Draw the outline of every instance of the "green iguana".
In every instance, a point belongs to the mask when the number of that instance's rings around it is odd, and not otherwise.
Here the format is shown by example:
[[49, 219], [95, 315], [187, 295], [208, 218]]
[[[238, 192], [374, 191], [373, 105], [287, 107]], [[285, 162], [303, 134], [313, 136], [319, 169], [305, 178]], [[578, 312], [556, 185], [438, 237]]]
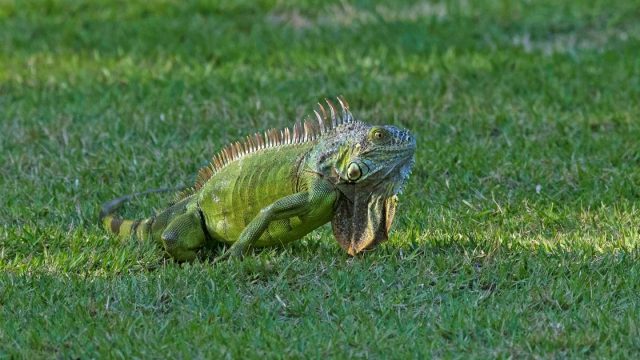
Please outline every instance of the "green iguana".
[[345, 100], [339, 96], [340, 110], [327, 99], [328, 113], [321, 104], [314, 112], [316, 119], [297, 122], [293, 128], [280, 131], [273, 129], [247, 137], [245, 141], [230, 144], [214, 157], [210, 165], [200, 170], [194, 186], [180, 193], [173, 204], [158, 214], [139, 221], [125, 220], [113, 215], [114, 211], [132, 196], [115, 199], [103, 206], [100, 216], [105, 228], [121, 236], [135, 235], [139, 239], [161, 242], [169, 255], [182, 262], [195, 259], [197, 250], [209, 242], [233, 244], [222, 257], [239, 256], [250, 246], [261, 247], [282, 244], [298, 239], [331, 220], [334, 235], [342, 248], [352, 255], [371, 248], [386, 239], [395, 214], [397, 197], [409, 176], [414, 160], [415, 140], [408, 131], [392, 126], [371, 126], [354, 119]]

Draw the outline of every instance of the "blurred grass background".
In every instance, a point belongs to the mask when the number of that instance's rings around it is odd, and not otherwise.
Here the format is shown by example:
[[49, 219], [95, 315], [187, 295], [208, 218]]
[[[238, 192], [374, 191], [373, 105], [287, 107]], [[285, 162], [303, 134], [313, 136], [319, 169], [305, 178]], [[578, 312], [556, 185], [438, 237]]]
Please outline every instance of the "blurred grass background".
[[[0, 1], [0, 240], [0, 357], [383, 357], [630, 357], [640, 350], [639, 312], [640, 268], [638, 262], [640, 130], [640, 4], [636, 1], [241, 1]], [[287, 247], [256, 252], [241, 262], [178, 264], [165, 260], [158, 245], [115, 240], [96, 225], [99, 204], [119, 195], [151, 188], [192, 183], [196, 172], [225, 143], [266, 128], [287, 126], [309, 113], [315, 101], [343, 93], [357, 117], [371, 123], [400, 125], [412, 129], [418, 140], [417, 165], [403, 198], [391, 240], [369, 255], [348, 259], [325, 228]], [[157, 196], [131, 205], [126, 214], [143, 217], [171, 198]]]

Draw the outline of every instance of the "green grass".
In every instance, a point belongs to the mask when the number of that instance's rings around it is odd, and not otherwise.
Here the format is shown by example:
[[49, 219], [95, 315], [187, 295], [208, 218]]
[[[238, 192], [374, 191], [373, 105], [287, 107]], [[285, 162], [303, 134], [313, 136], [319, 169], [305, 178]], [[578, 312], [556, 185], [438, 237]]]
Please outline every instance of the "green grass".
[[[369, 3], [365, 1], [159, 1], [147, 6], [112, 0], [87, 2], [54, 0], [29, 2], [3, 0], [0, 9], [0, 358], [9, 357], [261, 357], [441, 357], [445, 358], [542, 357], [631, 357], [640, 353], [640, 189], [640, 4], [636, 1], [470, 1]], [[97, 225], [98, 205], [119, 195], [151, 188], [192, 183], [197, 169], [227, 142], [257, 130], [286, 126], [308, 113], [315, 101], [342, 93], [350, 102], [356, 116], [372, 123], [396, 124], [412, 129], [418, 140], [417, 163], [401, 203], [391, 240], [371, 253], [350, 259], [340, 250], [327, 227], [290, 246], [255, 252], [241, 262], [177, 264], [165, 259], [158, 245], [115, 240]], [[156, 196], [129, 206], [127, 214], [141, 216], [161, 207], [170, 196]]]

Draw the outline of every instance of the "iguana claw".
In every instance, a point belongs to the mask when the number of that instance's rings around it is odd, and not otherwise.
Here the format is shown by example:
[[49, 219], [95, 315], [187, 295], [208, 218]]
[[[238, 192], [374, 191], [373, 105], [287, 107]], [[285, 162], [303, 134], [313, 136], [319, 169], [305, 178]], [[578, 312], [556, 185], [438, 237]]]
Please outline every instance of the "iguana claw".
[[234, 259], [242, 259], [243, 255], [243, 251], [237, 247], [233, 246], [222, 253], [220, 256], [216, 257], [213, 262], [216, 263], [224, 261], [227, 261], [233, 258]]

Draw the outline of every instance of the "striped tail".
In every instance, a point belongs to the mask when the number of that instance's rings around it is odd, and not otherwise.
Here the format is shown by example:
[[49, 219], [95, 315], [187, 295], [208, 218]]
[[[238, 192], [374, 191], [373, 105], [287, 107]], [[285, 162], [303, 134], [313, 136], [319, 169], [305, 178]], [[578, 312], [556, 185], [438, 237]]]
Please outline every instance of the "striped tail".
[[135, 237], [140, 240], [146, 240], [150, 238], [152, 226], [155, 216], [140, 220], [134, 220], [124, 219], [114, 214], [124, 203], [128, 202], [135, 197], [149, 194], [162, 192], [175, 191], [176, 189], [161, 188], [163, 189], [155, 189], [123, 196], [115, 199], [103, 204], [100, 213], [100, 220], [106, 230], [111, 232], [121, 237], [128, 237], [135, 233]]

